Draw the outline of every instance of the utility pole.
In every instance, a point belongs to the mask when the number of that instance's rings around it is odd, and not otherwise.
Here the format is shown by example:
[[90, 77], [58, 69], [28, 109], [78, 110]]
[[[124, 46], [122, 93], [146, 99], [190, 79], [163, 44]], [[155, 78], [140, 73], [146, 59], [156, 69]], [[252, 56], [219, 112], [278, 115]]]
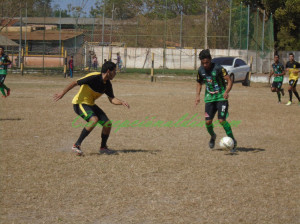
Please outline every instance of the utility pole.
[[208, 4], [207, 0], [205, 2], [205, 47], [203, 48], [208, 49], [207, 35], [208, 31], [207, 22], [208, 24], [208, 14], [207, 16], [208, 12]]
[[20, 69], [21, 61], [21, 57], [22, 41], [22, 3], [20, 0], [20, 31], [19, 46], [19, 55], [18, 66]]
[[228, 57], [230, 54], [230, 49], [231, 35], [231, 20], [232, 6], [232, 0], [230, 0], [230, 14], [229, 18], [230, 16], [229, 21], [229, 27], [228, 42]]
[[180, 48], [182, 48], [182, 35], [183, 21], [183, 13], [181, 10], [181, 16], [180, 29]]
[[112, 16], [111, 24], [110, 37], [110, 43], [112, 43], [112, 33], [113, 25], [114, 15], [115, 7], [114, 9], [114, 4], [113, 2]]
[[105, 25], [104, 27], [105, 21], [105, 7], [106, 1], [104, 0], [104, 5], [102, 19], [102, 46], [104, 42], [104, 31]]

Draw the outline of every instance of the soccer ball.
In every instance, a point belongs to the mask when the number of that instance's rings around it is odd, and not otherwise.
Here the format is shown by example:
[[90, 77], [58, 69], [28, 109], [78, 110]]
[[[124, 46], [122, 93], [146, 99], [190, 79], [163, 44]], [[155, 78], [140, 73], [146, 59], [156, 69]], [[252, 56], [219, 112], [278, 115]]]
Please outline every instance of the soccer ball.
[[227, 150], [232, 150], [234, 146], [234, 142], [232, 138], [228, 137], [224, 137], [220, 140], [220, 144], [219, 142], [221, 148]]

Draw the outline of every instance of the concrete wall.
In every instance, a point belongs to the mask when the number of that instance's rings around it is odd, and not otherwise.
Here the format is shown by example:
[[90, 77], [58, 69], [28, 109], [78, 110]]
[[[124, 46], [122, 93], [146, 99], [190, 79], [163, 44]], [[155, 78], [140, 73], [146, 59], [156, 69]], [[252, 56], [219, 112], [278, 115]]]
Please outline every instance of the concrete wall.
[[[154, 53], [154, 68], [163, 68], [164, 62], [164, 48], [127, 48], [127, 50], [123, 47], [110, 47], [94, 46], [92, 49], [98, 57], [99, 64], [100, 66], [102, 61], [109, 58], [110, 48], [112, 52], [112, 61], [116, 62], [117, 52], [120, 52], [121, 57], [123, 62], [123, 66], [126, 66], [128, 68], [151, 68], [151, 61], [152, 53]], [[228, 56], [238, 57], [250, 64], [251, 58], [253, 59], [252, 64], [252, 71], [259, 73], [268, 73], [273, 62], [273, 57], [274, 51], [267, 54], [262, 54], [261, 52], [242, 50], [236, 50], [230, 49], [229, 51], [226, 49], [211, 49], [211, 53], [213, 57], [217, 57]], [[203, 49], [165, 49], [165, 67], [169, 69], [196, 69], [200, 66], [200, 62], [198, 58], [199, 53]], [[280, 52], [281, 57], [281, 61], [285, 64], [287, 61], [289, 52]], [[296, 61], [300, 61], [300, 51], [294, 52]]]
[[[24, 58], [25, 66], [30, 67], [43, 67], [43, 57], [41, 56], [32, 56], [28, 57], [28, 56]], [[57, 57], [49, 57], [45, 56], [44, 59], [44, 66], [47, 67], [62, 67], [63, 65], [63, 58]]]

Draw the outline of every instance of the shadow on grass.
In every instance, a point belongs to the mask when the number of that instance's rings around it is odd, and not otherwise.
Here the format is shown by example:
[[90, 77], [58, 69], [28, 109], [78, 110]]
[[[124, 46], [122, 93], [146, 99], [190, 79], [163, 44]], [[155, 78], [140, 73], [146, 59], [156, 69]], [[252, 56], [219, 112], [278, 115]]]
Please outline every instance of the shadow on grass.
[[9, 98], [33, 98], [35, 97], [27, 96], [12, 96]]
[[161, 152], [161, 150], [150, 150], [134, 149], [125, 149], [121, 150], [117, 150], [118, 153], [137, 153], [141, 152], [143, 153], [158, 154], [156, 153]]
[[265, 149], [257, 148], [249, 148], [241, 147], [237, 147], [237, 151], [242, 152], [251, 152], [256, 153], [260, 152], [265, 151]]
[[18, 118], [0, 118], [0, 121], [17, 121], [22, 120], [24, 119]]
[[[110, 155], [114, 156], [112, 155], [117, 155], [121, 153], [142, 153], [157, 154], [159, 152], [161, 152], [161, 150], [151, 150], [135, 149], [125, 149], [121, 150], [113, 150], [117, 153], [113, 154]], [[89, 155], [97, 155], [99, 156], [104, 154], [96, 153], [90, 153]], [[105, 153], [104, 155], [106, 155]]]
[[228, 151], [229, 150], [220, 149], [216, 149], [216, 151], [220, 151], [229, 152], [224, 155], [238, 155], [239, 152], [251, 152], [256, 153], [260, 152], [265, 151], [265, 149], [257, 148], [249, 148], [241, 147], [237, 147], [236, 152], [233, 153]]

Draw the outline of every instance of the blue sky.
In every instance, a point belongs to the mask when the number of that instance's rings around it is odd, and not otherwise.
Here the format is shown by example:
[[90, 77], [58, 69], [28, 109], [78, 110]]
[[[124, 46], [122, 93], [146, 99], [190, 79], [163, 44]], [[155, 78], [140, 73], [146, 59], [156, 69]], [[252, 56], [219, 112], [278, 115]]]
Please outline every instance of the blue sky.
[[[60, 5], [61, 9], [67, 9], [67, 6], [68, 4], [72, 4], [72, 6], [79, 6], [81, 5], [83, 0], [56, 0], [52, 0], [52, 7], [56, 4]], [[85, 12], [87, 13], [86, 16], [89, 16], [89, 12], [92, 5], [93, 6], [97, 0], [88, 0], [85, 8], [84, 9]], [[87, 0], [84, 0], [85, 1]]]

